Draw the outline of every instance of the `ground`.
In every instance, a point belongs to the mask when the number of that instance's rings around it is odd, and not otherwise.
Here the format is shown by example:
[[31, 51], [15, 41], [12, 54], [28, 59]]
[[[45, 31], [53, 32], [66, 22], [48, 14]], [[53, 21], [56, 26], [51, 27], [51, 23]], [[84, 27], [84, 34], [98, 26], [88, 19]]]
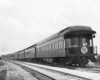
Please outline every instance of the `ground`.
[[2, 60], [1, 62], [0, 60], [0, 80], [37, 80], [36, 77], [34, 77], [28, 72], [16, 65], [9, 62], [5, 62], [4, 60], [2, 64]]
[[88, 66], [98, 68], [100, 68], [100, 63], [98, 62], [96, 62], [92, 63], [94, 62], [90, 62], [86, 65]]

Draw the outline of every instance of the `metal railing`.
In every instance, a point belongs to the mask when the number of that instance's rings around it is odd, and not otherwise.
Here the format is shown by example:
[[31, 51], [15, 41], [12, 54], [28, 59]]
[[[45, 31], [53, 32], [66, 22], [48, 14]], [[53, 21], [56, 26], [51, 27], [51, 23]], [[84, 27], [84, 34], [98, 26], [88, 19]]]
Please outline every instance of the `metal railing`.
[[[93, 54], [96, 55], [97, 54], [97, 46], [70, 46], [66, 48], [66, 53], [67, 53], [67, 55], [76, 55], [77, 54], [77, 55], [81, 55], [81, 54], [83, 55], [86, 54], [86, 55]], [[83, 52], [82, 52], [82, 48], [83, 48]], [[84, 49], [83, 47], [85, 47]], [[86, 51], [86, 49], [88, 50]], [[84, 52], [84, 53], [83, 53]]]

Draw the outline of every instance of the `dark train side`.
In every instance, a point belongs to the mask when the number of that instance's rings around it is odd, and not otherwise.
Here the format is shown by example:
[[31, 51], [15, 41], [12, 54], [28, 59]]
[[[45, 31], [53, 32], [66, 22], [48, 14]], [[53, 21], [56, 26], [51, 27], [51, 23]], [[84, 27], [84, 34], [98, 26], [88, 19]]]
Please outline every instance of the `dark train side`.
[[70, 26], [49, 37], [40, 42], [29, 47], [23, 50], [16, 52], [12, 54], [4, 55], [3, 58], [8, 59], [16, 60], [29, 61], [41, 62], [54, 63], [64, 65], [75, 65], [84, 66], [90, 61], [95, 62], [97, 61], [95, 57], [97, 54], [97, 47], [93, 45], [93, 38], [95, 38], [96, 31], [95, 33], [95, 31], [90, 28], [92, 27], [84, 26]]

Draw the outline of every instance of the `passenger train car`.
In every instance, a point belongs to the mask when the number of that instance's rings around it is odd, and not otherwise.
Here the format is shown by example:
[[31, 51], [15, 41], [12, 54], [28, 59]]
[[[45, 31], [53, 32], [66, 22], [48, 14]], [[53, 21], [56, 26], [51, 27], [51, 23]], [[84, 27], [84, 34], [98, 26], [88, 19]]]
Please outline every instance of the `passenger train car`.
[[[42, 62], [54, 63], [64, 65], [75, 65], [84, 66], [90, 61], [95, 62], [97, 61], [95, 57], [97, 54], [97, 46], [96, 48], [93, 44], [93, 38], [95, 38], [96, 31], [95, 33], [95, 31], [90, 28], [92, 27], [84, 26], [70, 26], [66, 28], [51, 36], [25, 49], [12, 54], [13, 56], [14, 54], [14, 60], [22, 60], [27, 61], [27, 60], [31, 61]], [[6, 58], [8, 58], [8, 55], [6, 55]]]

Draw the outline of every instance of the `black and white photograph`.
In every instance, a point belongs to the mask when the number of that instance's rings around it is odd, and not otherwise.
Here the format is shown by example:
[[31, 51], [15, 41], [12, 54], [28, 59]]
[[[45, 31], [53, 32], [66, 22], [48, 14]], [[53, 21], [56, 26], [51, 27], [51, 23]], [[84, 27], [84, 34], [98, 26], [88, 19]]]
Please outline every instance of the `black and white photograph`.
[[0, 0], [0, 80], [100, 80], [100, 28], [100, 1], [98, 0]]

